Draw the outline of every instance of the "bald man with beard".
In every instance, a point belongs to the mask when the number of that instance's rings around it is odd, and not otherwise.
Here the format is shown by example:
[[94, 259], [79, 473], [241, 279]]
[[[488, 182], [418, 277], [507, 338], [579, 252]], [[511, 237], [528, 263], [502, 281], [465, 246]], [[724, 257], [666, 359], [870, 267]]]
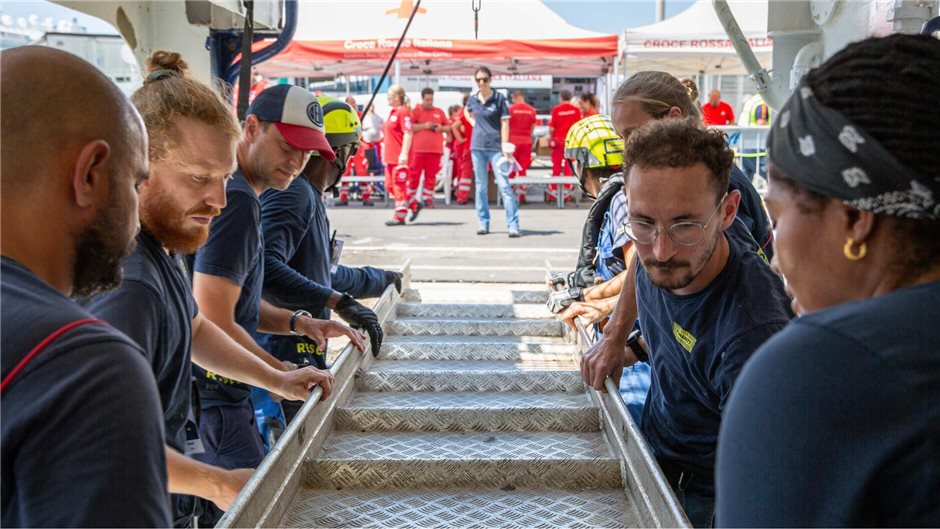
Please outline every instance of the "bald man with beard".
[[121, 261], [132, 251], [138, 226], [138, 185], [148, 177], [147, 138], [140, 116], [119, 89], [92, 66], [67, 52], [32, 46], [0, 52], [0, 267], [0, 316], [2, 320], [2, 465], [2, 526], [111, 526], [162, 527], [170, 524], [162, 413], [154, 378], [139, 346], [68, 299], [113, 288], [121, 282]]

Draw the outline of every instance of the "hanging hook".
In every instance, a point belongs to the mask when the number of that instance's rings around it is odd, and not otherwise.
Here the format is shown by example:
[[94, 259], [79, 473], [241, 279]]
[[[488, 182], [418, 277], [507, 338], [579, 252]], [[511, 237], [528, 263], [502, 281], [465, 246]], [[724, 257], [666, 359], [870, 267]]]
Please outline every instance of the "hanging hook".
[[478, 35], [479, 23], [478, 15], [481, 8], [481, 0], [471, 0], [472, 8], [474, 12], [474, 27], [475, 39], [478, 39]]

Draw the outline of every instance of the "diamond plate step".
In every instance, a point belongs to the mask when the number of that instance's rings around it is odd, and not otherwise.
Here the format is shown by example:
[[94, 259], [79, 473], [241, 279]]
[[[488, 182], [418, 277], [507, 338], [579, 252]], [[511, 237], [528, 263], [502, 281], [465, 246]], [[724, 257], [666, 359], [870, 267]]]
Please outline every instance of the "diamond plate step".
[[401, 303], [396, 310], [399, 317], [420, 318], [511, 318], [534, 319], [552, 319], [556, 316], [543, 304], [454, 304], [432, 303]]
[[585, 388], [576, 362], [498, 361], [375, 361], [369, 370], [358, 374], [357, 389], [367, 391], [399, 391], [403, 392], [426, 391], [499, 391], [582, 392]]
[[506, 337], [478, 336], [464, 337], [440, 336], [387, 336], [383, 343], [380, 358], [384, 360], [510, 360], [573, 361], [576, 348], [563, 338], [553, 337]]
[[327, 488], [525, 487], [551, 485], [558, 488], [613, 488], [621, 485], [620, 464], [598, 433], [552, 433], [478, 432], [403, 433], [389, 432], [367, 433], [350, 433], [336, 432], [327, 442], [319, 456], [305, 464], [305, 482], [307, 486]]
[[386, 334], [394, 335], [469, 336], [535, 336], [558, 337], [563, 336], [563, 323], [553, 319], [542, 320], [534, 319], [496, 319], [474, 318], [409, 318], [396, 320], [386, 325]]
[[600, 427], [599, 411], [586, 394], [515, 392], [360, 392], [344, 407], [337, 410], [335, 417], [335, 427], [341, 430], [364, 431], [540, 431], [598, 432]]
[[403, 300], [409, 302], [438, 303], [487, 303], [500, 304], [529, 303], [544, 304], [548, 299], [549, 292], [545, 285], [533, 284], [491, 284], [469, 283], [412, 283], [413, 288], [406, 290], [403, 294]]
[[487, 529], [495, 527], [510, 529], [539, 528], [579, 529], [584, 528], [626, 528], [640, 526], [635, 511], [621, 489], [600, 489], [584, 491], [570, 491], [546, 488], [522, 488], [508, 491], [488, 489], [474, 489], [346, 490], [337, 490], [305, 488], [299, 491], [292, 506], [278, 525], [284, 527], [339, 528], [343, 527], [420, 529]]

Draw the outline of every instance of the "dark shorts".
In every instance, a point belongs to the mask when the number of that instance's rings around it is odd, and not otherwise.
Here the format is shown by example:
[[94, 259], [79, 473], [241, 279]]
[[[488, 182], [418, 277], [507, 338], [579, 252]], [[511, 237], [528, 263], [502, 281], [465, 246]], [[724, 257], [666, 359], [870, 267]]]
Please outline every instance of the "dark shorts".
[[261, 437], [256, 423], [254, 411], [250, 400], [246, 400], [242, 405], [230, 406], [218, 406], [202, 409], [199, 427], [200, 436], [205, 449], [205, 453], [195, 455], [194, 458], [208, 464], [228, 469], [243, 468], [256, 468], [261, 462], [265, 454]]

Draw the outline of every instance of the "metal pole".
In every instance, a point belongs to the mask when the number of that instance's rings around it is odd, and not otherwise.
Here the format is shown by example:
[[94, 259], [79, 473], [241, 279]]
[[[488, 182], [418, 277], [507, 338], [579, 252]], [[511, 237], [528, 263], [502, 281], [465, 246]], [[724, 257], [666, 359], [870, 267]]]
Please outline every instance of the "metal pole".
[[396, 60], [394, 64], [394, 84], [396, 85], [400, 85], [400, 61]]
[[665, 16], [665, 0], [656, 0], [656, 17], [655, 21], [660, 22], [664, 20]]

